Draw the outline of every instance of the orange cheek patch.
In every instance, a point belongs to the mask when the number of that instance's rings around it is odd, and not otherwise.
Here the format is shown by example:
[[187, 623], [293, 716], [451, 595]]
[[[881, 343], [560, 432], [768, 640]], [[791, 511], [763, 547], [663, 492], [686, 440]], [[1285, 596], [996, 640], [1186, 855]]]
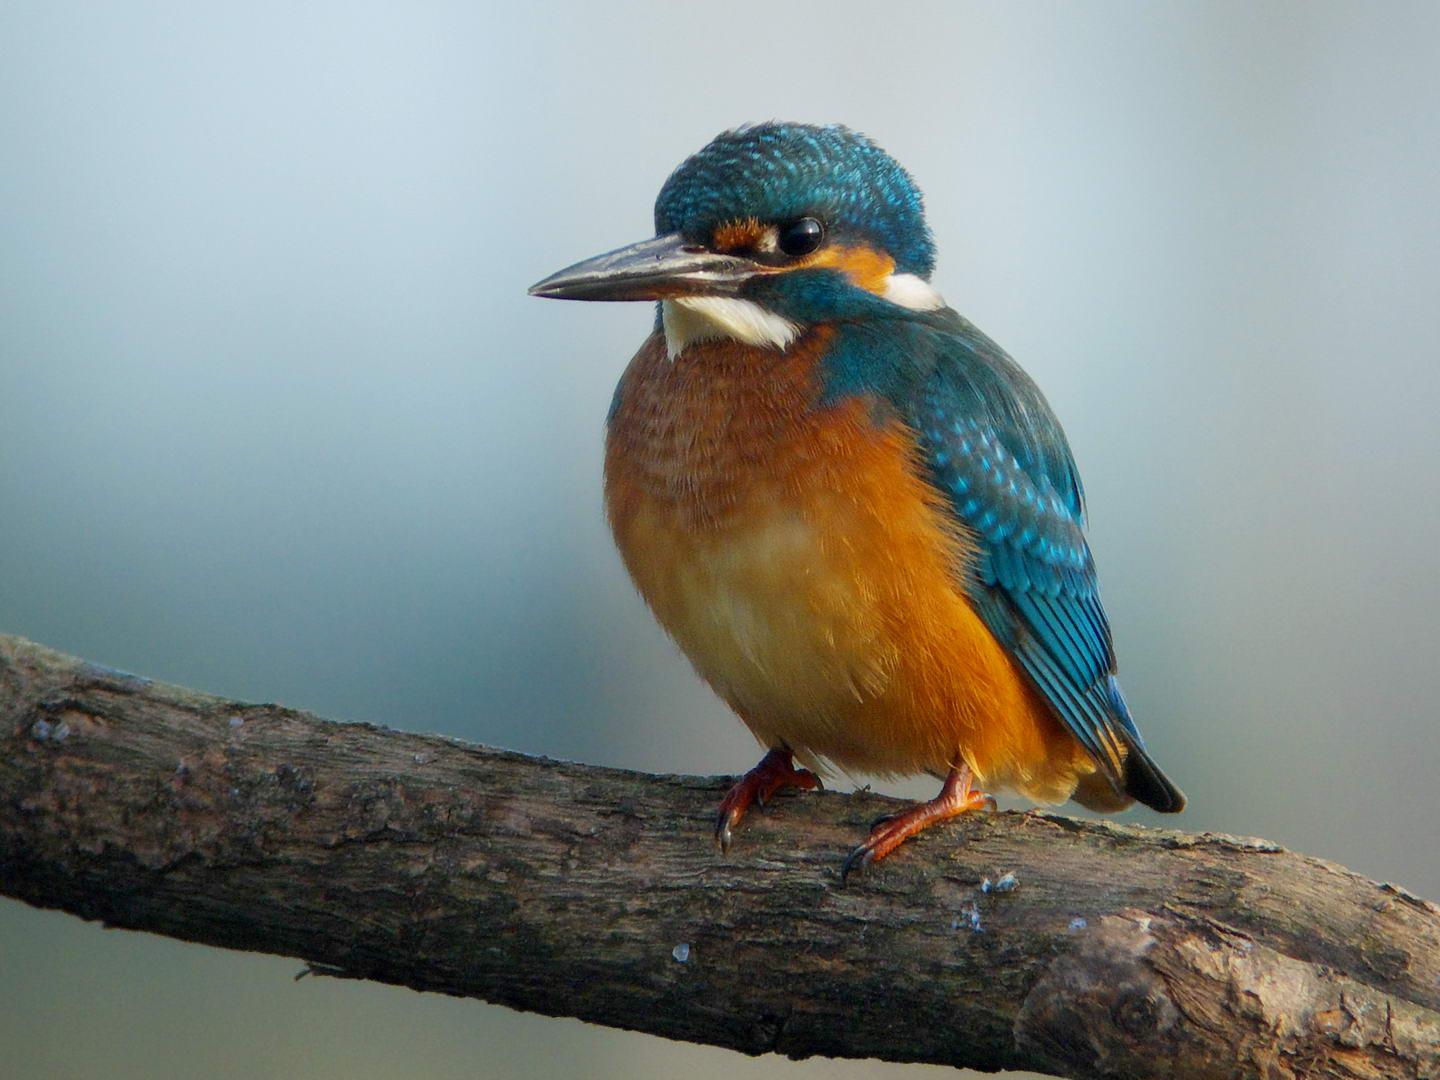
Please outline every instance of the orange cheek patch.
[[[812, 255], [776, 266], [760, 268], [762, 273], [780, 273], [809, 268], [824, 268], [838, 270], [854, 284], [875, 294], [884, 294], [895, 267], [894, 260], [889, 255], [864, 245], [826, 245]], [[712, 234], [711, 247], [716, 251], [728, 253], [752, 252], [774, 247], [774, 228], [754, 218], [728, 222], [717, 227]]]
[[876, 294], [884, 292], [895, 265], [894, 260], [888, 255], [865, 246], [841, 247], [825, 247], [805, 262], [803, 266], [832, 268], [841, 272], [854, 284]]

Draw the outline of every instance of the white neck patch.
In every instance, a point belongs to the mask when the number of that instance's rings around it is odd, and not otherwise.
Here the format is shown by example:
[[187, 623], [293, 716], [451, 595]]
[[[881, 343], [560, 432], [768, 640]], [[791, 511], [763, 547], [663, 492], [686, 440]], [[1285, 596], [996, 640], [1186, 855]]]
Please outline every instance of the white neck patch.
[[683, 297], [662, 301], [662, 321], [669, 357], [673, 360], [694, 342], [729, 338], [751, 345], [784, 350], [799, 336], [802, 328], [797, 324], [751, 301], [727, 297]]
[[[692, 343], [710, 340], [731, 339], [747, 344], [783, 351], [801, 334], [802, 326], [751, 301], [726, 297], [682, 297], [662, 302], [662, 323], [670, 359], [674, 360]], [[901, 273], [889, 275], [881, 296], [888, 301], [911, 310], [931, 311], [946, 307], [945, 299], [925, 279], [913, 274]]]
[[926, 280], [914, 274], [902, 273], [889, 275], [885, 288], [881, 295], [890, 302], [912, 310], [923, 311], [937, 310], [946, 306], [945, 300]]

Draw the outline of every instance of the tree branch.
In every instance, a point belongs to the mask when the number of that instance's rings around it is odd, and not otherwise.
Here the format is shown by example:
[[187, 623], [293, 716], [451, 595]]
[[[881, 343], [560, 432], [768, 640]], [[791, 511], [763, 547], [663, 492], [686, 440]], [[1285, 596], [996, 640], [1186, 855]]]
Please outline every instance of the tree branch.
[[111, 671], [14, 638], [0, 637], [0, 893], [107, 923], [214, 945], [301, 957], [318, 973], [377, 980], [744, 1051], [947, 1063], [985, 1069], [1031, 1069], [1075, 1077], [1440, 1076], [1440, 908], [1398, 889], [1257, 840], [1085, 822], [1037, 812], [974, 817], [928, 833], [845, 889], [837, 881], [841, 858], [875, 816], [897, 805], [876, 795], [806, 795], [748, 819], [726, 859], [710, 846], [710, 818], [725, 780], [640, 774], [553, 761], [356, 724], [337, 724], [277, 706], [241, 704]]

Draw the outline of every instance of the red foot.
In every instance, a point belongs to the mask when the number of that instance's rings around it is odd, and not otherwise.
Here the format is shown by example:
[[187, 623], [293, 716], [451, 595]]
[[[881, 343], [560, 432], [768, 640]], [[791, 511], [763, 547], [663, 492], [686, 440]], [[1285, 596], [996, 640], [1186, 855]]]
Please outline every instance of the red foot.
[[814, 773], [794, 767], [792, 752], [782, 749], [771, 749], [758, 764], [743, 776], [730, 790], [722, 801], [718, 810], [715, 828], [716, 841], [722, 852], [728, 851], [732, 840], [732, 830], [741, 820], [753, 802], [763, 809], [770, 798], [783, 787], [794, 787], [803, 790], [824, 789], [820, 779]]
[[908, 838], [936, 823], [979, 809], [995, 810], [997, 804], [991, 795], [971, 789], [972, 775], [968, 766], [962, 765], [949, 773], [940, 794], [934, 799], [881, 819], [875, 823], [866, 842], [853, 850], [847, 858], [841, 872], [842, 885], [852, 871], [865, 868], [890, 854]]

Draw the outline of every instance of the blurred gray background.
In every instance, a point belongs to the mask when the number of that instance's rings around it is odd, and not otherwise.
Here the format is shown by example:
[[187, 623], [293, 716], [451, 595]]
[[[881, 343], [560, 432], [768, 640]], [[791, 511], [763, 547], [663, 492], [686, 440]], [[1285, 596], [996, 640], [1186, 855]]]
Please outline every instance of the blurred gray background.
[[[655, 770], [735, 773], [754, 763], [757, 748], [653, 626], [611, 550], [599, 503], [602, 421], [614, 381], [652, 319], [642, 306], [559, 305], [525, 298], [526, 285], [563, 264], [648, 234], [653, 196], [671, 168], [722, 128], [757, 118], [840, 120], [870, 133], [910, 168], [927, 192], [944, 294], [1034, 372], [1067, 426], [1090, 493], [1093, 535], [1130, 699], [1157, 755], [1192, 798], [1185, 826], [1262, 835], [1440, 898], [1437, 568], [1440, 371], [1440, 8], [1432, 4], [551, 4], [79, 4], [0, 2], [0, 628], [121, 668], [226, 694], [587, 761]], [[300, 964], [120, 933], [0, 901], [0, 1039], [7, 1077], [785, 1077], [918, 1075], [920, 1068], [753, 1059], [397, 989], [291, 978]]]

